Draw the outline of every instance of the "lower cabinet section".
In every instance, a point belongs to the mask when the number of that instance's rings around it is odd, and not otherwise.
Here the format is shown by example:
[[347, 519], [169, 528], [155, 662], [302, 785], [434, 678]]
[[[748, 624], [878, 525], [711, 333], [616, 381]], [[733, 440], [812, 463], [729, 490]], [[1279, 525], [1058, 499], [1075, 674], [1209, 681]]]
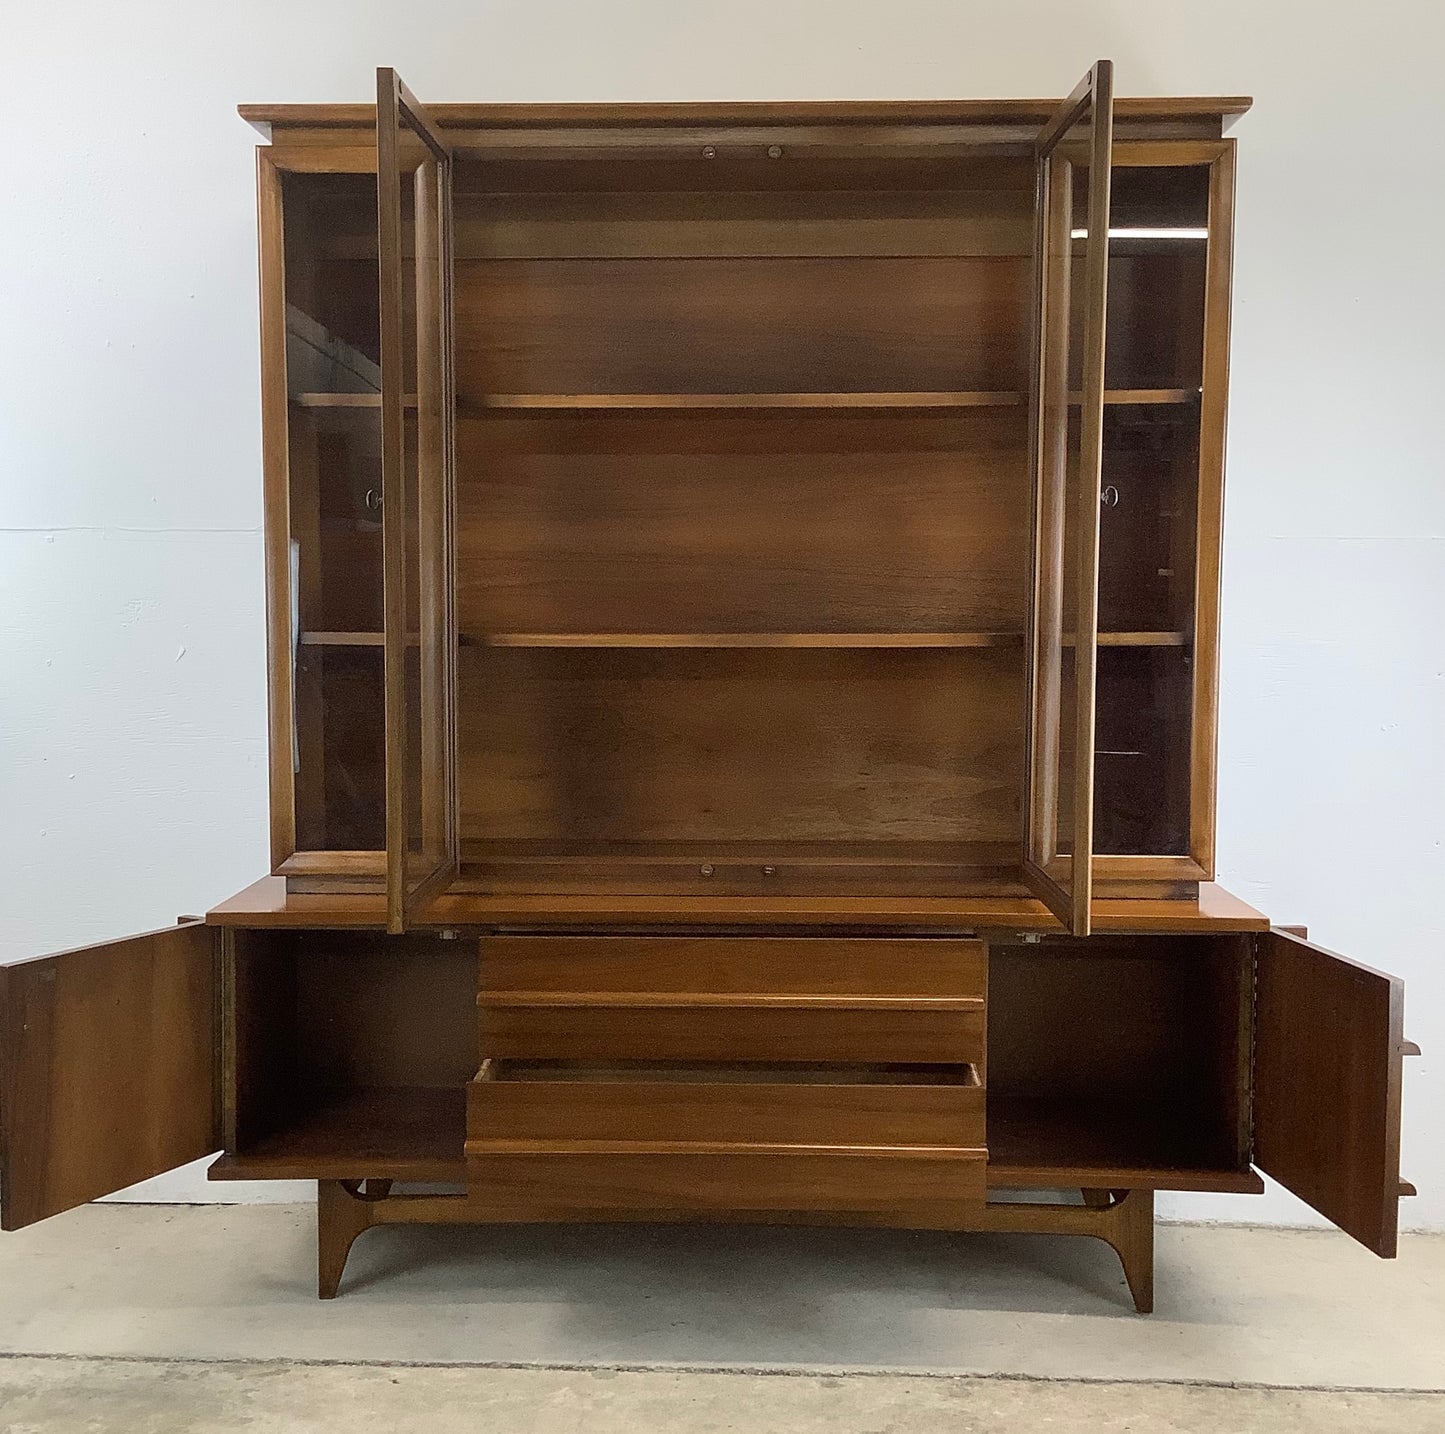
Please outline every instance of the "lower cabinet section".
[[488, 1060], [468, 1089], [466, 1157], [469, 1186], [495, 1200], [601, 1209], [650, 1208], [683, 1211], [912, 1209], [983, 1198], [985, 1189], [984, 1106], [976, 1069], [968, 1064], [917, 1067], [738, 1063], [705, 1065], [641, 1062], [603, 1066], [556, 1062]]
[[[334, 1293], [351, 1239], [374, 1224], [441, 1221], [730, 1218], [1093, 1235], [1118, 1249], [1140, 1308], [1147, 1307], [1154, 1189], [1258, 1191], [1264, 1171], [1379, 1256], [1397, 1247], [1402, 1062], [1406, 1054], [1402, 983], [1282, 930], [981, 941], [957, 936], [552, 935], [477, 939], [339, 930], [222, 930], [195, 921], [144, 936], [0, 965], [0, 1171], [5, 1229], [16, 1229], [223, 1147], [214, 1178], [297, 1178], [321, 1181], [321, 1291]], [[1067, 1199], [999, 1199], [1007, 1189], [1074, 1192]]]
[[1146, 934], [981, 942], [959, 938], [512, 936], [492, 942], [413, 934], [238, 931], [223, 954], [225, 1150], [215, 1178], [423, 1181], [464, 1185], [491, 1207], [561, 1218], [590, 1211], [851, 1213], [957, 1225], [958, 1201], [982, 1203], [985, 1190], [1261, 1190], [1264, 1169], [1379, 1254], [1395, 1248], [1403, 1007], [1399, 983], [1284, 933]]

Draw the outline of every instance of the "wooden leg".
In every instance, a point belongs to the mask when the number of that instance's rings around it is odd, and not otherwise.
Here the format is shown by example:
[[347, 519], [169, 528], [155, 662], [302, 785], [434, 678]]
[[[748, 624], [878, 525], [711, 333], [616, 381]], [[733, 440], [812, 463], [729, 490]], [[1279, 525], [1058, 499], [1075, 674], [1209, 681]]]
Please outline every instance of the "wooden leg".
[[1085, 1205], [1091, 1208], [1100, 1209], [1107, 1209], [1112, 1203], [1112, 1196], [1110, 1191], [1106, 1189], [1090, 1188], [1081, 1188], [1081, 1194]]
[[1116, 1192], [1104, 1238], [1118, 1252], [1126, 1281], [1138, 1313], [1152, 1313], [1154, 1306], [1154, 1191], [1137, 1189]]
[[318, 1261], [318, 1298], [330, 1299], [336, 1296], [352, 1245], [361, 1232], [371, 1225], [375, 1199], [380, 1198], [369, 1191], [364, 1196], [359, 1181], [322, 1180], [318, 1182], [317, 1219]]

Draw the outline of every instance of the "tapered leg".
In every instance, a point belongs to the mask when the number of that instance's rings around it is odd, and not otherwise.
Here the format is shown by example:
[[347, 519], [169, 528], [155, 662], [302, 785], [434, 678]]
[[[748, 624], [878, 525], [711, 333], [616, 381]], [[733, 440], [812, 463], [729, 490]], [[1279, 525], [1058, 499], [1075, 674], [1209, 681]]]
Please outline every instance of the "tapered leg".
[[1114, 1193], [1116, 1198], [1105, 1239], [1118, 1252], [1126, 1281], [1138, 1313], [1152, 1313], [1154, 1306], [1154, 1191], [1134, 1189]]
[[1081, 1188], [1081, 1194], [1085, 1205], [1091, 1208], [1100, 1209], [1107, 1209], [1113, 1200], [1110, 1190], [1095, 1188]]
[[322, 1180], [318, 1182], [317, 1221], [318, 1253], [318, 1298], [329, 1299], [336, 1296], [352, 1245], [361, 1232], [370, 1226], [373, 1201], [362, 1195], [359, 1181]]

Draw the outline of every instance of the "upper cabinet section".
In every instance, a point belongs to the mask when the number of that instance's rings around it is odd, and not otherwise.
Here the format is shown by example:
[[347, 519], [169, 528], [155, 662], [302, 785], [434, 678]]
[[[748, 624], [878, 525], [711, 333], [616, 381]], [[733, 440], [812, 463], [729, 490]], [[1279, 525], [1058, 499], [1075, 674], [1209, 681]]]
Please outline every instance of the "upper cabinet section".
[[442, 888], [470, 895], [945, 898], [1041, 894], [1072, 931], [1086, 931], [1096, 898], [1189, 896], [1212, 869], [1214, 667], [1227, 318], [1230, 143], [1221, 130], [1243, 101], [1114, 101], [1104, 61], [1069, 102], [726, 106], [420, 106], [392, 71], [380, 72], [377, 105], [247, 111], [272, 132], [261, 166], [275, 868], [293, 890], [385, 892], [393, 929]]

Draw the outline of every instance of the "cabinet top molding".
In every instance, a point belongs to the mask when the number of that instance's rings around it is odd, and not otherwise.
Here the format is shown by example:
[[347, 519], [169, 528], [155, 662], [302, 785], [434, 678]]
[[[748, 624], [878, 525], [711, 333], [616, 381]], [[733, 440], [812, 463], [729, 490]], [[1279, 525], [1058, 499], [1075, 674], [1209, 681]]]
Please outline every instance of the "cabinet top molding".
[[[494, 104], [479, 103], [429, 104], [428, 113], [438, 125], [455, 130], [524, 127], [650, 127], [897, 124], [954, 126], [1043, 125], [1059, 107], [1058, 99], [1008, 99], [998, 100], [646, 103]], [[1115, 119], [1127, 122], [1192, 122], [1221, 128], [1252, 108], [1249, 96], [1122, 98], [1115, 100]], [[276, 129], [375, 129], [375, 106], [368, 104], [250, 104], [237, 107], [241, 117], [264, 132]]]

